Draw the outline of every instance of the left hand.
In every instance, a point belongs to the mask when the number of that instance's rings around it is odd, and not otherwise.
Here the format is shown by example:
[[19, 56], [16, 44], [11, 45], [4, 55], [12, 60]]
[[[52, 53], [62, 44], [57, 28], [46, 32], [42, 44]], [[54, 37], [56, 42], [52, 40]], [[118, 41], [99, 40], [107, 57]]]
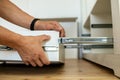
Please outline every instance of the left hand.
[[[50, 36], [46, 35], [41, 35], [39, 36], [21, 36], [19, 40], [19, 43], [16, 41], [17, 42], [14, 47], [18, 52], [23, 62], [27, 65], [31, 64], [31, 65], [35, 67], [36, 66], [42, 67], [44, 65], [49, 65], [50, 63], [50, 62], [42, 47], [42, 43], [48, 41], [50, 38]], [[35, 45], [30, 45], [33, 44]]]
[[40, 20], [36, 22], [34, 29], [37, 30], [53, 30], [61, 32], [60, 33], [60, 37], [65, 37], [65, 32], [63, 28], [58, 22], [54, 21], [40, 21]]

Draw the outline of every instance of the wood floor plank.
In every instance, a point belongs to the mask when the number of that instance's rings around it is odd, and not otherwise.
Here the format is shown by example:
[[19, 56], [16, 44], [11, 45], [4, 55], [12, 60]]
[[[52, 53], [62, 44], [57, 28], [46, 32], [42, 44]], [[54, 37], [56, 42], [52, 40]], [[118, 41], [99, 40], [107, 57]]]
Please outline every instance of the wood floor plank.
[[42, 68], [37, 67], [35, 68], [29, 66], [21, 65], [0, 65], [0, 80], [120, 80], [116, 77], [115, 77], [112, 71], [113, 70], [108, 69], [104, 67], [99, 66], [93, 63], [83, 60], [79, 60], [69, 59], [71, 60], [66, 60], [64, 65], [55, 65], [45, 66]]

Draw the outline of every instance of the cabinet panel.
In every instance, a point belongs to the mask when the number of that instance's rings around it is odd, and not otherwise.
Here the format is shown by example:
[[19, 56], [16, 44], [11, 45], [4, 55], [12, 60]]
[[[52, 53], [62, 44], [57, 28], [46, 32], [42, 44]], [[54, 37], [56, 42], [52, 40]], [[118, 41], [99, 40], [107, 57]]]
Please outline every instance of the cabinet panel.
[[[78, 35], [77, 31], [78, 33], [77, 29], [78, 30], [77, 26], [77, 22], [61, 22], [61, 24], [64, 28], [66, 33], [66, 37], [77, 37], [77, 33]], [[71, 48], [69, 49], [65, 49], [65, 57], [68, 58], [73, 58], [77, 59], [78, 55], [78, 49], [76, 48], [72, 48], [74, 49]], [[70, 45], [70, 44], [69, 43], [69, 45]], [[72, 45], [73, 45], [73, 44], [72, 43]]]
[[111, 0], [112, 8], [112, 15], [113, 23], [113, 27], [114, 41], [114, 53], [116, 54], [120, 54], [120, 43], [119, 45], [120, 41], [120, 0]]

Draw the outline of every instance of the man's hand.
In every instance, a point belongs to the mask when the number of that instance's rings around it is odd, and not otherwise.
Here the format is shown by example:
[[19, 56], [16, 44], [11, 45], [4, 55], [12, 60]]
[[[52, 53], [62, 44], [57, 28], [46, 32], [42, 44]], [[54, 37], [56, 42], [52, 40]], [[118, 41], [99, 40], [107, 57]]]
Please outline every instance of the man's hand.
[[25, 36], [22, 41], [21, 45], [17, 48], [16, 48], [24, 63], [27, 65], [31, 64], [31, 65], [35, 67], [36, 66], [40, 66], [41, 67], [45, 64], [46, 65], [50, 64], [50, 63], [47, 57], [42, 48], [42, 44], [45, 40], [46, 41], [50, 39], [50, 37], [46, 35], [43, 35], [39, 36]]
[[65, 32], [63, 28], [58, 22], [54, 21], [40, 21], [40, 20], [36, 22], [34, 29], [37, 30], [53, 30], [61, 32], [60, 33], [60, 37], [64, 37], [65, 36]]

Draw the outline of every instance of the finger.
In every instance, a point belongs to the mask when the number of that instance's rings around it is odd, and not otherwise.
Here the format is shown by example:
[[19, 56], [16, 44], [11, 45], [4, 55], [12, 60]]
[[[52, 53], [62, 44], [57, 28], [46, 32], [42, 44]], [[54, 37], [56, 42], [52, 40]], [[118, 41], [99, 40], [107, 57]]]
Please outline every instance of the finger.
[[65, 30], [64, 29], [59, 23], [55, 22], [54, 26], [55, 24], [55, 27], [53, 28], [60, 32], [60, 37], [65, 37]]
[[62, 28], [60, 31], [60, 37], [65, 37], [65, 30]]
[[50, 36], [48, 35], [40, 35], [39, 39], [40, 37], [40, 40], [45, 41], [49, 40], [50, 38]]
[[65, 32], [63, 28], [64, 27], [58, 26], [53, 26], [53, 30], [59, 31], [60, 33], [60, 37], [65, 37]]
[[[55, 30], [60, 32], [60, 37], [65, 37], [65, 31], [64, 31], [64, 28], [57, 22], [56, 21], [52, 21], [50, 22], [51, 25], [49, 25], [49, 28], [51, 28], [51, 30]], [[51, 26], [52, 25], [52, 26]]]
[[36, 62], [35, 64], [34, 60], [30, 60], [29, 63], [34, 67], [36, 67]]
[[39, 59], [41, 60], [43, 64], [48, 65], [50, 64], [50, 60], [49, 62], [48, 58], [43, 57]]
[[29, 66], [29, 62], [25, 61], [25, 63], [24, 61], [25, 65]]
[[56, 25], [50, 24], [47, 26], [47, 30], [56, 30], [59, 31], [56, 29]]
[[39, 58], [39, 56], [34, 58], [34, 62], [40, 67], [44, 66], [43, 65], [43, 64]]
[[[24, 63], [24, 64], [28, 66], [29, 64], [30, 63], [26, 60], [20, 55], [21, 58]], [[21, 53], [22, 54], [24, 54], [22, 50]], [[18, 53], [20, 54], [19, 51]]]
[[35, 61], [38, 66], [41, 67], [43, 66], [43, 64], [39, 58]]
[[42, 55], [41, 53], [40, 57], [40, 61], [41, 60], [43, 64], [49, 65], [50, 63], [49, 59], [48, 58], [44, 52], [45, 51], [41, 50]]
[[59, 23], [55, 22], [53, 24], [53, 29], [57, 31], [61, 31], [62, 27]]
[[58, 27], [58, 29], [60, 33], [60, 37], [65, 37], [65, 31], [63, 27]]

